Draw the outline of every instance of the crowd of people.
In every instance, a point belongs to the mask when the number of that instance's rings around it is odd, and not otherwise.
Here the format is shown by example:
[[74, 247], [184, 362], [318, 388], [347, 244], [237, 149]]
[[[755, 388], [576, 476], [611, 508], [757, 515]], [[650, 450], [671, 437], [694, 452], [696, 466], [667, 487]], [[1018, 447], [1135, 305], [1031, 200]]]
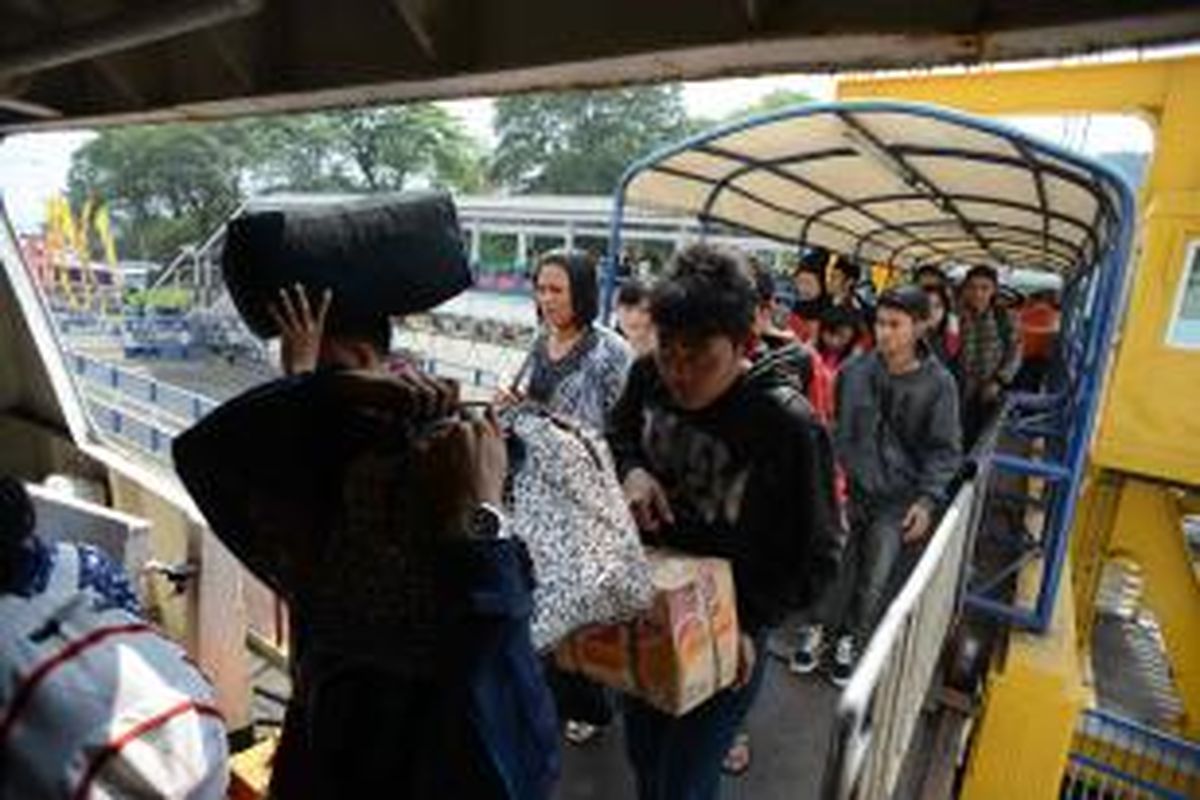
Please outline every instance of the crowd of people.
[[[615, 298], [616, 325], [632, 354], [626, 388], [614, 405], [605, 405], [604, 423], [644, 538], [652, 542], [660, 529], [675, 533], [674, 546], [727, 555], [733, 553], [738, 584], [748, 596], [769, 585], [768, 572], [739, 562], [772, 552], [772, 563], [789, 565], [791, 588], [807, 583], [805, 601], [782, 605], [805, 619], [790, 667], [798, 675], [824, 670], [836, 685], [847, 683], [862, 648], [904, 574], [914, 564], [943, 507], [964, 455], [999, 409], [1006, 391], [1031, 370], [1022, 370], [1024, 322], [1001, 300], [999, 275], [988, 266], [969, 270], [958, 288], [936, 265], [919, 268], [908, 283], [879, 292], [862, 266], [817, 248], [804, 251], [792, 273], [791, 302], [781, 302], [776, 274], [750, 257], [713, 248], [695, 247], [678, 254], [667, 277], [657, 285], [636, 276], [625, 277]], [[757, 531], [734, 453], [746, 457], [761, 410], [738, 406], [734, 398], [763, 383], [785, 385], [795, 391], [810, 431], [808, 441], [778, 455], [803, 459], [808, 471], [790, 465], [770, 468], [792, 483], [780, 509], [800, 505], [815, 514], [831, 496], [827, 518], [797, 522], [798, 541], [816, 542], [834, 529], [845, 554], [839, 570], [834, 559], [818, 560], [820, 577], [812, 577], [814, 553], [833, 554], [840, 548], [788, 554], [770, 551], [772, 537], [790, 529], [779, 515]], [[707, 740], [672, 730], [666, 741], [684, 740], [691, 751], [725, 753], [721, 765], [727, 773], [739, 774], [750, 764], [749, 739], [739, 728], [757, 685], [752, 679]], [[683, 764], [675, 764], [643, 788], [643, 796], [693, 796], [652, 788], [673, 785], [715, 786], [714, 759], [701, 760], [705, 766], [690, 785]], [[632, 715], [632, 763], [672, 764], [672, 754], [653, 749], [654, 738], [642, 738], [637, 713]], [[735, 534], [706, 539], [713, 507], [737, 507]], [[766, 624], [747, 611], [748, 651], [761, 652]], [[539, 278], [536, 285], [540, 316], [553, 327], [554, 307]], [[593, 724], [567, 721], [568, 740], [582, 742], [595, 732]], [[613, 374], [583, 366], [578, 380], [603, 386]], [[733, 308], [738, 289], [744, 292], [741, 320], [721, 316]], [[834, 442], [828, 468], [823, 467], [822, 433]], [[690, 381], [711, 382], [696, 400], [689, 397]], [[678, 294], [700, 303], [695, 309], [671, 304]], [[577, 706], [555, 685], [561, 709]], [[1056, 322], [1048, 311], [1039, 318], [1047, 331]], [[726, 416], [745, 419], [740, 426], [720, 422]], [[724, 273], [729, 285], [707, 283]], [[532, 359], [546, 346], [539, 337]], [[1039, 357], [1049, 357], [1044, 340]]]
[[[789, 661], [792, 672], [803, 675], [822, 669], [837, 686], [845, 686], [873, 629], [928, 538], [967, 450], [994, 419], [1011, 387], [1035, 392], [1045, 379], [1057, 334], [1058, 312], [1053, 291], [1036, 294], [1017, 311], [1002, 293], [997, 271], [984, 265], [968, 270], [958, 287], [937, 265], [919, 267], [906, 284], [892, 286], [879, 294], [865, 270], [847, 259], [816, 248], [803, 252], [791, 274], [790, 301], [780, 302], [775, 273], [749, 260], [748, 271], [755, 283], [757, 307], [745, 351], [749, 364], [773, 361], [778, 373], [788, 375], [807, 400], [813, 417], [826, 425], [833, 439], [836, 464], [834, 481], [845, 551], [839, 574], [800, 611], [799, 645]], [[632, 340], [649, 341], [635, 313], [638, 299], [654, 294], [646, 285], [623, 286], [617, 324]], [[749, 740], [744, 731], [732, 740], [723, 764], [726, 773], [739, 774], [749, 763]]]
[[[503, 491], [510, 455], [493, 411], [441, 425], [416, 446], [414, 496], [439, 535], [437, 604], [466, 635], [453, 637], [453, 669], [443, 653], [420, 670], [400, 675], [384, 664], [349, 664], [338, 656], [342, 633], [326, 617], [353, 626], [357, 611], [292, 570], [282, 591], [292, 604], [294, 689], [273, 776], [272, 797], [332, 797], [348, 784], [407, 786], [410, 794], [508, 798], [549, 797], [558, 772], [557, 736], [582, 744], [622, 714], [627, 753], [641, 800], [711, 800], [723, 773], [741, 774], [751, 763], [745, 723], [762, 683], [768, 634], [798, 617], [804, 621], [790, 668], [801, 675], [822, 670], [838, 685], [845, 684], [894, 587], [932, 533], [969, 444], [986, 428], [1011, 386], [1042, 380], [1038, 372], [1022, 371], [1023, 327], [1037, 326], [1037, 357], [1047, 357], [1055, 321], [1049, 301], [1026, 325], [1000, 301], [998, 274], [986, 266], [971, 269], [957, 288], [938, 267], [923, 267], [906, 283], [876, 291], [867, 269], [817, 248], [804, 251], [783, 293], [772, 270], [733, 250], [698, 243], [676, 253], [663, 277], [651, 284], [628, 278], [615, 298], [616, 331], [600, 324], [597, 265], [586, 253], [559, 250], [542, 256], [533, 276], [540, 329], [516, 378], [496, 395], [495, 407], [534, 402], [604, 434], [642, 541], [687, 554], [722, 557], [732, 565], [741, 638], [737, 681], [682, 717], [563, 674], [533, 651], [527, 629], [532, 577], [520, 544], [504, 536]], [[272, 312], [282, 334], [286, 381], [330, 374], [328, 397], [393, 415], [435, 417], [459, 407], [455, 387], [414, 370], [388, 366], [386, 318], [327, 326], [328, 293], [309, 305], [309, 292], [282, 290]], [[6, 542], [0, 577], [6, 597], [29, 595], [51, 553], [28, 536], [32, 525], [18, 486], [1, 484]], [[121, 580], [81, 578], [75, 589], [137, 615], [136, 599]], [[340, 496], [343, 490], [327, 464], [289, 492]], [[324, 553], [320, 531], [313, 531], [312, 551]]]

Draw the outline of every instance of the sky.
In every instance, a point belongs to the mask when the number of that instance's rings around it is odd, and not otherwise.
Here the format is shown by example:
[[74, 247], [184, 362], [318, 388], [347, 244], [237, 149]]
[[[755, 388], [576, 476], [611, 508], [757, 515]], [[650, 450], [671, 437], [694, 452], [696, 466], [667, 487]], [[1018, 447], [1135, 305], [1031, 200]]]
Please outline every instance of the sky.
[[[89, 132], [52, 132], [12, 136], [0, 144], [0, 194], [17, 231], [36, 231], [44, 220], [46, 199], [65, 188], [72, 153], [95, 135]], [[684, 103], [690, 116], [710, 118], [724, 117], [776, 90], [783, 89], [805, 92], [821, 101], [834, 98], [835, 80], [829, 76], [775, 75], [762, 77], [690, 82], [683, 84]], [[1152, 135], [1147, 125], [1135, 119], [1115, 116], [1096, 116], [1089, 118], [1011, 118], [1007, 121], [1026, 131], [1060, 144], [1092, 154], [1123, 150], [1149, 151], [1152, 147]], [[487, 146], [495, 143], [492, 129], [493, 103], [489, 98], [445, 101], [441, 105], [461, 120], [468, 131]]]

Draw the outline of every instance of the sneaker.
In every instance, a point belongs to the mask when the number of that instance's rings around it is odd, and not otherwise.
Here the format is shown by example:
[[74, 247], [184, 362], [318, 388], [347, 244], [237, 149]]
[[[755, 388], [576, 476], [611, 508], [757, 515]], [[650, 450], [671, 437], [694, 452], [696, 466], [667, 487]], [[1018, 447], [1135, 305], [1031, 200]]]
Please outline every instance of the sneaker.
[[855, 667], [857, 658], [857, 650], [855, 638], [850, 635], [842, 635], [837, 639], [834, 651], [834, 658], [830, 673], [830, 679], [837, 687], [845, 687], [849, 682]]
[[802, 675], [812, 673], [819, 665], [823, 642], [823, 631], [822, 626], [813, 624], [803, 626], [800, 630], [800, 643], [789, 662], [789, 669], [793, 674]]
[[600, 731], [599, 727], [589, 723], [575, 720], [567, 720], [565, 726], [565, 737], [568, 742], [574, 745], [579, 746], [586, 744], [596, 737]]

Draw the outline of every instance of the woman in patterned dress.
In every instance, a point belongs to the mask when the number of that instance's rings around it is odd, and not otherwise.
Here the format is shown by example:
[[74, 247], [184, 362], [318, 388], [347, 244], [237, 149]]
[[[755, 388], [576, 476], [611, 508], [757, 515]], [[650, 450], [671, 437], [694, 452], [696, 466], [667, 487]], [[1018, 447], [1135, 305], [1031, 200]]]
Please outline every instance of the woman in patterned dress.
[[[501, 391], [497, 401], [503, 405], [526, 401], [541, 404], [603, 434], [609, 411], [621, 395], [634, 355], [628, 343], [614, 332], [596, 323], [599, 307], [597, 270], [592, 256], [577, 250], [555, 250], [541, 257], [534, 273], [535, 298], [542, 328], [510, 389]], [[580, 745], [592, 739], [614, 714], [608, 691], [579, 676], [560, 672], [551, 663], [547, 665], [547, 677], [565, 723], [566, 740]]]
[[512, 388], [501, 392], [501, 403], [528, 400], [548, 406], [551, 410], [572, 418], [603, 433], [607, 414], [620, 395], [633, 357], [632, 349], [618, 334], [596, 323], [599, 308], [597, 271], [594, 260], [586, 253], [576, 250], [557, 250], [544, 255], [539, 261], [534, 274], [535, 297], [542, 328]]

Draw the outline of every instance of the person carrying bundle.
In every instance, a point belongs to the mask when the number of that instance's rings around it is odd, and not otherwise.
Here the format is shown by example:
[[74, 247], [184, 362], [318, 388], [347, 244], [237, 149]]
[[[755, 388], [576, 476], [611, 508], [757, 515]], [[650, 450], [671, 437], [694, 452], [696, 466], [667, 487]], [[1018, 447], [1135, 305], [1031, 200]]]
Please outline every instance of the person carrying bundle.
[[509, 458], [495, 417], [458, 403], [457, 387], [413, 370], [391, 375], [385, 367], [391, 315], [427, 310], [463, 290], [470, 280], [453, 205], [445, 195], [427, 193], [378, 198], [296, 211], [269, 209], [231, 221], [223, 268], [235, 301], [247, 322], [263, 336], [282, 335], [286, 377], [229, 401], [175, 441], [178, 472], [219, 538], [259, 577], [288, 600], [293, 628], [293, 688], [270, 786], [274, 799], [373, 796], [384, 786], [397, 796], [522, 800], [548, 797], [559, 772], [554, 709], [530, 640], [532, 573], [524, 543], [509, 536], [501, 502]]

